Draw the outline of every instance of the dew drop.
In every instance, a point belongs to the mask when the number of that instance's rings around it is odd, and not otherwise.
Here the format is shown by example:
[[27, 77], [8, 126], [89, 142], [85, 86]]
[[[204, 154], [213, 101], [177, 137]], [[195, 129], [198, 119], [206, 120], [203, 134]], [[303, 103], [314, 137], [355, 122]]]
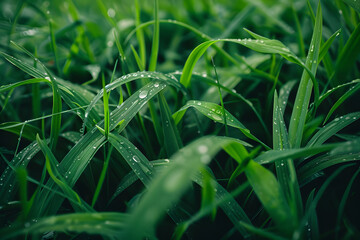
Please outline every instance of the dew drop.
[[204, 145], [200, 145], [197, 149], [199, 153], [203, 154], [207, 152], [208, 151], [208, 147]]
[[141, 161], [139, 159], [135, 154], [132, 158], [134, 161], [138, 163], [139, 162]]
[[139, 98], [142, 99], [146, 98], [148, 94], [148, 91], [146, 90], [142, 91], [141, 91], [139, 95]]

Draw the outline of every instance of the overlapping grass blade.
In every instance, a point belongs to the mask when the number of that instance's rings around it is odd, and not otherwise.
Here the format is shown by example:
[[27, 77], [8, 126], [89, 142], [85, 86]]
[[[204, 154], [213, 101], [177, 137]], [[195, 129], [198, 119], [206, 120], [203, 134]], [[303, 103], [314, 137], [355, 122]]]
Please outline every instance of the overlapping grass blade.
[[17, 154], [5, 169], [0, 178], [0, 195], [2, 196], [0, 199], [0, 204], [4, 204], [12, 200], [15, 195], [17, 191], [16, 191], [18, 187], [15, 173], [14, 168], [21, 167], [26, 167], [29, 163], [32, 158], [40, 151], [40, 147], [38, 145], [35, 141], [30, 144]]
[[[292, 213], [295, 217], [295, 219], [299, 219], [302, 213], [302, 202], [299, 185], [297, 179], [294, 163], [292, 159], [283, 159], [275, 161], [276, 172], [278, 180], [282, 190], [284, 193]], [[284, 121], [283, 117], [282, 110], [279, 106], [279, 101], [276, 90], [274, 94], [273, 119], [273, 150], [279, 150], [290, 149], [290, 145], [288, 139], [288, 135], [286, 127]]]
[[319, 146], [327, 140], [333, 136], [339, 131], [354, 122], [360, 118], [360, 112], [354, 112], [334, 119], [334, 120], [327, 124], [318, 131], [308, 142], [306, 146], [309, 147], [315, 146]]
[[358, 161], [360, 160], [360, 147], [359, 149], [360, 142], [359, 138], [352, 141], [346, 142], [341, 144], [337, 147], [332, 150], [329, 154], [318, 157], [309, 161], [305, 164], [299, 169], [299, 176], [303, 179], [309, 178], [316, 173], [334, 165], [347, 162]]
[[[289, 128], [289, 141], [292, 148], [299, 148], [301, 144], [305, 123], [312, 90], [314, 81], [309, 80], [311, 79], [308, 72], [304, 70], [302, 75], [296, 96], [295, 102], [291, 117]], [[322, 36], [322, 13], [321, 6], [319, 1], [316, 18], [313, 34], [308, 54], [306, 61], [306, 65], [310, 70], [313, 75], [315, 75], [318, 66], [320, 47]], [[319, 96], [314, 95], [315, 100], [316, 102]]]
[[274, 162], [278, 160], [285, 159], [295, 159], [312, 156], [316, 154], [329, 151], [341, 145], [340, 143], [334, 143], [332, 144], [326, 144], [319, 146], [309, 147], [294, 149], [274, 150], [270, 150], [265, 152], [254, 159], [257, 162], [261, 164], [266, 164]]
[[[64, 158], [61, 162], [59, 168], [65, 170], [64, 174], [68, 176], [67, 181], [68, 184], [71, 188], [76, 182], [91, 160], [93, 156], [97, 151], [105, 142], [106, 139], [97, 127], [93, 127], [90, 131], [83, 136]], [[114, 130], [117, 126], [117, 131], [121, 132], [146, 103], [159, 92], [167, 86], [163, 81], [152, 81], [129, 97], [123, 104], [110, 113], [110, 131]], [[39, 205], [43, 207], [40, 209], [33, 209], [32, 213], [39, 217], [50, 213], [55, 213], [60, 206], [63, 200], [62, 198], [54, 198], [54, 193], [41, 192], [38, 197]], [[52, 189], [56, 187], [52, 181], [50, 181], [45, 185]], [[100, 128], [104, 128], [104, 122], [102, 121], [97, 124]], [[114, 87], [115, 81], [108, 85]], [[103, 93], [99, 93], [96, 97], [101, 97]]]
[[44, 74], [46, 79], [50, 80], [52, 84], [51, 84], [53, 91], [53, 98], [52, 113], [50, 135], [50, 145], [52, 149], [55, 149], [60, 132], [61, 124], [61, 118], [62, 104], [61, 97], [57, 81], [56, 79], [51, 73], [45, 66], [42, 62], [41, 62], [32, 54], [24, 48], [16, 43], [15, 42], [11, 42], [12, 44], [25, 53], [30, 57], [36, 62], [40, 64], [43, 68], [45, 72]]
[[9, 228], [4, 228], [0, 230], [0, 234], [3, 239], [13, 239], [21, 235], [29, 234], [33, 236], [43, 235], [45, 233], [53, 231], [62, 232], [70, 232], [94, 234], [100, 234], [112, 238], [116, 238], [120, 230], [124, 228], [129, 214], [110, 212], [103, 212], [101, 213], [75, 213], [46, 217], [34, 222], [28, 222], [24, 224], [17, 224]]
[[[195, 100], [191, 100], [185, 105], [175, 113], [173, 115], [176, 125], [182, 119], [186, 111], [189, 107], [193, 107], [205, 116], [214, 121], [225, 124], [224, 118], [223, 111], [222, 107], [214, 103], [207, 102]], [[251, 139], [259, 143], [267, 149], [271, 149], [267, 145], [250, 133], [250, 131], [239, 121], [231, 114], [226, 110], [225, 111], [226, 121], [229, 126], [237, 128], [246, 136]]]
[[[148, 99], [149, 92], [153, 89], [162, 90], [166, 85], [159, 83], [168, 83], [180, 90], [185, 91], [179, 82], [175, 79], [168, 75], [156, 72], [148, 72], [144, 71], [142, 72], [138, 72], [125, 75], [115, 80], [109, 84], [105, 86], [106, 91], [108, 92], [124, 84], [134, 80], [146, 78], [151, 78], [155, 80], [150, 85], [154, 87], [146, 87], [151, 89], [145, 89], [138, 93], [136, 97], [133, 97], [133, 101], [136, 98], [140, 101]], [[102, 90], [94, 97], [87, 108], [85, 112], [84, 119], [83, 128], [96, 119], [90, 119], [94, 107], [98, 101], [102, 98], [104, 90]]]
[[20, 136], [20, 135], [30, 141], [34, 141], [36, 138], [36, 134], [40, 133], [41, 132], [40, 129], [30, 124], [14, 122], [8, 122], [0, 124], [0, 130], [8, 131]]
[[161, 118], [163, 125], [162, 127], [164, 136], [164, 143], [165, 149], [167, 153], [167, 156], [170, 156], [179, 150], [183, 146], [182, 143], [178, 130], [175, 125], [174, 120], [171, 116], [171, 113], [169, 107], [163, 94], [159, 93], [159, 101]]
[[259, 164], [252, 160], [254, 154], [256, 154], [256, 151], [249, 154], [242, 144], [228, 144], [224, 149], [227, 153], [235, 159], [244, 170], [247, 178], [250, 184], [253, 188], [261, 203], [284, 235], [290, 235], [295, 226], [297, 221], [296, 216], [292, 210], [291, 212], [289, 206], [287, 203], [280, 185], [272, 172], [268, 170]]
[[220, 42], [231, 42], [240, 44], [255, 51], [262, 53], [275, 54], [279, 54], [283, 57], [289, 61], [299, 65], [308, 73], [307, 77], [311, 77], [310, 78], [314, 85], [314, 92], [316, 99], [318, 99], [319, 93], [318, 85], [316, 81], [313, 73], [310, 69], [308, 65], [305, 64], [294, 54], [284, 44], [277, 40], [271, 40], [254, 33], [247, 30], [247, 32], [257, 39], [222, 39], [207, 41], [201, 44], [194, 49], [189, 56], [182, 71], [183, 73], [181, 77], [180, 82], [187, 88], [190, 84], [191, 76], [196, 63], [209, 47], [215, 43]]
[[282, 115], [284, 115], [284, 114], [288, 100], [290, 93], [294, 86], [295, 86], [296, 82], [294, 79], [293, 81], [289, 81], [284, 84], [280, 90], [279, 94], [279, 98], [278, 102], [280, 111], [281, 111]]
[[331, 116], [336, 109], [347, 99], [352, 96], [356, 92], [360, 89], [360, 83], [352, 87], [345, 93], [341, 96], [331, 108], [324, 121], [325, 124], [327, 121]]
[[205, 164], [208, 164], [213, 156], [221, 149], [221, 147], [231, 142], [238, 142], [238, 140], [228, 138], [212, 137], [203, 137], [193, 142], [176, 153], [172, 158], [168, 167], [153, 180], [148, 190], [143, 197], [141, 201], [131, 214], [125, 230], [120, 236], [133, 239], [141, 239], [145, 236], [151, 237], [155, 237], [155, 225], [159, 219], [174, 202], [179, 200], [180, 197], [190, 184], [192, 176]]
[[59, 166], [58, 162], [53, 154], [45, 142], [45, 141], [40, 139], [39, 135], [37, 135], [36, 139], [38, 144], [40, 147], [46, 159], [46, 163], [45, 163], [47, 171], [52, 179], [61, 189], [67, 197], [69, 199], [74, 201], [72, 202], [77, 202], [82, 210], [88, 210], [85, 208], [87, 207], [82, 205], [82, 201], [78, 195], [72, 188], [67, 185], [66, 180], [67, 176], [63, 177], [57, 168]]

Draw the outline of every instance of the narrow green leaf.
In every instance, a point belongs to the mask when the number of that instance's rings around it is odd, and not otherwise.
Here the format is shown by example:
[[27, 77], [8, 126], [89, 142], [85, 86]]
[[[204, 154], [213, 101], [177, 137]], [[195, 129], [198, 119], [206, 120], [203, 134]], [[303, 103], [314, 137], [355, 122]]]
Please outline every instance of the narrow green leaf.
[[253, 188], [256, 194], [266, 210], [274, 221], [278, 227], [285, 236], [290, 236], [295, 228], [296, 224], [296, 219], [292, 215], [290, 209], [282, 192], [281, 188], [274, 175], [268, 170], [259, 164], [252, 160], [248, 164], [245, 170], [246, 175], [249, 182]]
[[159, 7], [158, 0], [154, 0], [154, 29], [152, 42], [152, 46], [149, 65], [149, 71], [155, 71], [156, 69], [158, 55], [159, 47], [160, 29], [158, 13]]
[[360, 112], [354, 112], [334, 119], [334, 120], [327, 124], [318, 131], [308, 142], [306, 146], [309, 147], [315, 146], [319, 146], [325, 142], [327, 140], [333, 136], [339, 131], [354, 122], [360, 118]]
[[0, 130], [2, 130], [10, 132], [20, 136], [20, 135], [28, 140], [32, 141], [36, 140], [36, 134], [38, 134], [41, 132], [40, 129], [30, 124], [14, 122], [7, 122], [5, 123], [1, 123], [0, 126]]
[[155, 237], [155, 224], [164, 213], [166, 209], [170, 207], [174, 202], [179, 200], [180, 197], [190, 184], [191, 179], [202, 166], [209, 163], [214, 155], [219, 151], [221, 147], [234, 140], [229, 138], [209, 137], [205, 137], [197, 140], [176, 153], [172, 158], [167, 168], [154, 179], [137, 207], [132, 212], [125, 231], [120, 236], [131, 239], [141, 239], [145, 236]]
[[161, 118], [163, 125], [164, 143], [166, 151], [168, 156], [170, 156], [176, 152], [181, 148], [182, 148], [182, 142], [178, 131], [174, 122], [174, 120], [171, 116], [171, 113], [169, 107], [163, 94], [159, 94], [159, 101]]
[[31, 234], [41, 234], [52, 231], [61, 232], [73, 232], [78, 233], [99, 234], [113, 238], [117, 237], [121, 229], [123, 229], [126, 223], [129, 214], [110, 212], [104, 212], [102, 213], [75, 213], [46, 217], [34, 222], [28, 222], [24, 224], [16, 224], [10, 227], [0, 229], [0, 234], [3, 239], [13, 239], [21, 235]]
[[344, 101], [350, 97], [356, 92], [360, 89], [360, 84], [358, 84], [352, 87], [345, 93], [341, 96], [331, 108], [324, 121], [325, 124], [329, 118], [330, 118], [333, 113]]
[[[292, 148], [299, 148], [301, 144], [305, 123], [312, 90], [314, 81], [309, 80], [311, 79], [308, 72], [304, 70], [300, 82], [295, 101], [290, 121], [289, 130], [289, 141]], [[306, 65], [310, 70], [313, 75], [315, 75], [318, 66], [320, 47], [322, 36], [322, 13], [321, 6], [319, 1], [316, 18], [313, 34], [308, 54], [306, 61]], [[315, 102], [319, 98], [315, 94]]]
[[[194, 100], [191, 100], [185, 105], [175, 113], [172, 115], [177, 125], [184, 115], [186, 111], [189, 107], [193, 107], [205, 116], [214, 121], [225, 124], [224, 118], [223, 111], [222, 107], [214, 103], [207, 102]], [[228, 126], [234, 127], [239, 129], [244, 135], [253, 140], [259, 143], [267, 149], [271, 149], [268, 146], [251, 134], [249, 130], [240, 122], [232, 115], [225, 109], [225, 114], [227, 121]]]

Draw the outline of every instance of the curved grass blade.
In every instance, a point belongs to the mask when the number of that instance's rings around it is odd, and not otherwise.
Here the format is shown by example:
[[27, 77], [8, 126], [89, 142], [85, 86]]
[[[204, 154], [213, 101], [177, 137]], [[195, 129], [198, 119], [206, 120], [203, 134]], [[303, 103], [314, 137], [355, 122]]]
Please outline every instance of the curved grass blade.
[[271, 172], [256, 162], [252, 160], [250, 160], [245, 169], [245, 173], [249, 182], [253, 188], [256, 194], [266, 210], [274, 221], [278, 227], [285, 236], [290, 236], [295, 228], [297, 221], [296, 216], [294, 216], [288, 205], [281, 189], [280, 185], [275, 177], [272, 172]]
[[254, 159], [257, 162], [261, 164], [266, 164], [274, 162], [278, 160], [287, 159], [294, 159], [294, 160], [299, 158], [308, 157], [320, 153], [329, 151], [337, 147], [342, 144], [335, 143], [333, 144], [327, 144], [319, 146], [310, 147], [294, 149], [274, 150], [270, 150], [265, 152]]
[[[148, 99], [148, 94], [151, 89], [158, 89], [162, 90], [165, 86], [165, 85], [159, 83], [168, 83], [177, 88], [178, 89], [185, 91], [183, 87], [179, 82], [171, 76], [156, 72], [148, 72], [144, 71], [142, 72], [138, 72], [129, 74], [115, 80], [109, 84], [105, 86], [106, 91], [108, 92], [124, 84], [134, 80], [145, 78], [151, 78], [155, 80], [152, 84], [153, 88], [146, 90], [145, 89], [136, 96], [140, 99], [140, 101], [144, 99]], [[94, 120], [89, 118], [91, 113], [96, 103], [102, 98], [104, 92], [102, 89], [92, 100], [87, 108], [85, 112], [84, 119], [83, 127], [90, 123]]]
[[53, 154], [47, 145], [44, 141], [40, 139], [39, 135], [37, 135], [36, 139], [46, 159], [46, 168], [50, 176], [53, 180], [61, 189], [67, 197], [68, 198], [73, 200], [74, 201], [79, 203], [83, 210], [87, 210], [82, 205], [81, 200], [80, 198], [76, 192], [72, 190], [72, 188], [67, 185], [66, 182], [65, 178], [67, 178], [68, 177], [63, 178], [59, 171], [57, 170], [58, 164], [59, 166], [58, 162]]
[[[175, 113], [172, 115], [177, 125], [184, 115], [186, 111], [189, 107], [193, 107], [201, 113], [210, 119], [220, 123], [225, 123], [224, 120], [223, 110], [222, 107], [214, 103], [207, 102], [195, 100], [191, 100], [185, 105]], [[268, 146], [251, 134], [249, 130], [240, 122], [232, 115], [225, 109], [225, 114], [228, 126], [234, 127], [239, 129], [244, 135], [253, 140], [259, 143], [267, 149], [271, 149]]]
[[356, 139], [352, 141], [340, 144], [337, 148], [333, 149], [328, 155], [324, 155], [314, 159], [308, 162], [302, 166], [299, 170], [299, 175], [302, 179], [306, 180], [306, 179], [323, 170], [334, 165], [342, 163], [356, 161], [360, 160], [360, 139]]
[[327, 121], [331, 116], [336, 109], [347, 99], [351, 96], [357, 91], [360, 89], [360, 84], [357, 84], [349, 89], [346, 93], [341, 96], [331, 108], [324, 121], [325, 124]]
[[247, 30], [249, 34], [250, 34], [257, 39], [221, 39], [209, 41], [203, 43], [198, 46], [192, 51], [187, 60], [183, 69], [182, 74], [180, 81], [187, 88], [190, 84], [191, 76], [196, 63], [209, 47], [215, 43], [220, 42], [231, 42], [235, 43], [240, 44], [255, 51], [262, 53], [274, 54], [278, 54], [280, 55], [289, 61], [299, 65], [299, 66], [303, 67], [307, 74], [306, 76], [311, 79], [311, 80], [314, 85], [314, 89], [315, 99], [317, 100], [319, 95], [319, 91], [317, 82], [314, 76], [313, 71], [310, 70], [309, 66], [305, 64], [294, 54], [284, 44], [277, 40], [271, 40], [260, 36]]
[[94, 234], [100, 234], [112, 238], [116, 238], [120, 231], [125, 226], [128, 216], [128, 214], [111, 212], [103, 212], [101, 213], [73, 213], [47, 217], [40, 219], [35, 222], [27, 222], [24, 224], [16, 224], [8, 228], [0, 229], [0, 234], [4, 240], [7, 239], [13, 239], [21, 235], [29, 234], [34, 236], [52, 231], [63, 232], [70, 232]]
[[279, 94], [279, 98], [278, 102], [280, 111], [281, 111], [282, 115], [284, 115], [284, 114], [290, 93], [294, 86], [295, 86], [296, 82], [295, 80], [293, 81], [289, 81], [284, 84], [281, 88]]
[[10, 132], [20, 136], [20, 135], [30, 141], [34, 141], [36, 138], [36, 134], [40, 133], [41, 131], [40, 129], [30, 124], [14, 122], [8, 122], [0, 124], [0, 130], [2, 130]]
[[[68, 184], [71, 188], [76, 182], [89, 163], [96, 152], [105, 142], [105, 138], [102, 133], [98, 129], [98, 127], [103, 128], [105, 123], [101, 121], [94, 127], [81, 138], [77, 143], [69, 152], [61, 162], [59, 168], [63, 169], [65, 176], [68, 176], [67, 181]], [[118, 132], [122, 131], [132, 119], [149, 100], [167, 86], [163, 81], [152, 81], [129, 97], [125, 102], [110, 113], [110, 132], [116, 128]], [[51, 213], [55, 213], [61, 205], [63, 198], [54, 198], [54, 193], [42, 192], [38, 196], [37, 201], [39, 202], [39, 206], [44, 206], [40, 209], [32, 209], [31, 213], [37, 216], [42, 216]], [[50, 181], [45, 185], [51, 189], [57, 189], [53, 181]]]
[[129, 239], [142, 239], [142, 237], [146, 236], [155, 237], [155, 225], [158, 220], [173, 203], [178, 200], [189, 185], [192, 177], [197, 173], [204, 164], [208, 164], [213, 156], [225, 145], [236, 140], [230, 138], [210, 137], [203, 137], [190, 144], [179, 151], [173, 156], [167, 168], [154, 179], [137, 207], [132, 212], [127, 223], [127, 227], [120, 236]]
[[308, 222], [311, 215], [312, 213], [316, 211], [316, 207], [320, 199], [329, 185], [334, 179], [336, 177], [346, 168], [352, 166], [350, 165], [344, 165], [346, 166], [342, 166], [335, 170], [333, 174], [329, 177], [326, 180], [318, 191], [317, 194], [311, 203], [304, 215], [301, 222], [298, 227], [294, 233], [295, 236], [299, 236], [299, 238], [301, 238], [303, 233], [308, 230], [304, 229]]
[[318, 103], [319, 104], [325, 100], [329, 95], [337, 90], [346, 86], [358, 83], [360, 83], [360, 79], [356, 79], [352, 81], [344, 84], [339, 85], [327, 91], [327, 92], [320, 96]]
[[26, 168], [30, 161], [40, 150], [40, 148], [36, 141], [30, 144], [17, 154], [8, 165], [5, 169], [1, 175], [0, 180], [0, 196], [2, 196], [0, 199], [0, 204], [2, 205], [12, 200], [17, 192], [18, 185], [16, 179], [15, 172], [14, 168], [22, 167]]
[[55, 149], [60, 132], [61, 124], [61, 118], [62, 104], [61, 97], [57, 81], [56, 79], [51, 73], [45, 66], [41, 61], [32, 54], [24, 48], [16, 43], [12, 41], [11, 42], [11, 43], [29, 56], [36, 62], [40, 64], [43, 68], [45, 71], [44, 76], [45, 74], [45, 79], [46, 79], [50, 80], [52, 84], [53, 94], [52, 114], [53, 114], [51, 119], [50, 140], [50, 148]]
[[354, 122], [360, 118], [360, 112], [355, 112], [340, 117], [335, 119], [320, 129], [308, 142], [306, 146], [309, 147], [315, 146], [319, 146], [331, 137], [333, 136], [339, 131]]
[[[301, 144], [309, 104], [312, 90], [313, 86], [316, 88], [314, 84], [316, 82], [310, 80], [311, 78], [308, 72], [304, 70], [303, 74], [301, 78], [295, 101], [294, 106], [291, 117], [289, 128], [289, 141], [292, 148], [299, 148]], [[316, 18], [313, 34], [311, 42], [310, 47], [306, 61], [306, 65], [310, 70], [313, 75], [315, 75], [318, 66], [320, 47], [322, 36], [322, 13], [321, 6], [319, 1]], [[319, 97], [318, 95], [314, 97], [316, 102]]]

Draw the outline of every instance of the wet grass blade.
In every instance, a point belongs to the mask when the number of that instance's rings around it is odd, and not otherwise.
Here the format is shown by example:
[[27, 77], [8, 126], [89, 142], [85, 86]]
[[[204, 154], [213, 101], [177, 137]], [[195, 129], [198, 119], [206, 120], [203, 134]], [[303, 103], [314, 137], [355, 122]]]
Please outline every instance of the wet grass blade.
[[[312, 91], [313, 87], [313, 82], [309, 76], [308, 72], [304, 71], [300, 81], [299, 87], [297, 92], [293, 110], [292, 113], [289, 128], [289, 141], [292, 148], [299, 148], [301, 144], [303, 135], [304, 128]], [[318, 66], [320, 47], [322, 36], [322, 13], [321, 6], [319, 1], [316, 18], [312, 39], [310, 45], [310, 47], [306, 61], [306, 66], [310, 69], [312, 74], [315, 75]], [[319, 98], [315, 94], [315, 102]]]
[[158, 99], [159, 97], [160, 112], [161, 116], [161, 120], [163, 124], [162, 129], [163, 129], [164, 139], [164, 145], [167, 153], [167, 157], [172, 155], [180, 149], [183, 145], [177, 128], [174, 122], [174, 120], [171, 116], [171, 113], [169, 107], [163, 94], [160, 93]]
[[145, 236], [151, 237], [155, 236], [155, 225], [168, 208], [175, 202], [179, 200], [184, 191], [189, 187], [192, 177], [201, 167], [210, 162], [212, 157], [226, 144], [236, 140], [228, 138], [212, 137], [205, 137], [197, 140], [176, 153], [172, 158], [167, 168], [154, 179], [137, 207], [133, 210], [131, 214], [125, 230], [120, 236], [131, 239], [141, 239]]
[[327, 140], [333, 136], [339, 131], [354, 122], [360, 118], [360, 112], [354, 112], [334, 119], [334, 120], [327, 124], [318, 131], [308, 142], [306, 146], [309, 147], [315, 146], [319, 146], [325, 142]]
[[28, 222], [24, 224], [17, 224], [9, 228], [0, 229], [0, 235], [5, 239], [13, 239], [21, 235], [29, 234], [35, 236], [43, 235], [45, 233], [53, 231], [60, 232], [71, 232], [93, 234], [100, 234], [114, 239], [119, 234], [120, 230], [124, 228], [128, 215], [123, 213], [107, 212], [102, 213], [75, 213], [46, 217], [41, 219], [36, 222]]
[[[298, 183], [294, 163], [292, 159], [283, 159], [275, 161], [276, 172], [278, 180], [282, 190], [284, 193], [292, 214], [296, 220], [301, 218], [302, 210], [302, 202], [299, 184]], [[290, 145], [288, 139], [288, 135], [287, 131], [286, 126], [283, 119], [282, 110], [279, 106], [279, 100], [277, 96], [277, 92], [275, 90], [274, 96], [273, 119], [273, 150], [279, 150], [290, 149]]]
[[[223, 114], [224, 109], [220, 106], [214, 103], [207, 102], [194, 100], [191, 100], [185, 105], [175, 113], [172, 115], [177, 125], [183, 117], [186, 111], [189, 107], [193, 107], [205, 116], [212, 120], [223, 124], [225, 123], [224, 118], [225, 118]], [[228, 126], [234, 127], [239, 129], [244, 135], [253, 140], [259, 143], [267, 149], [271, 149], [269, 147], [253, 135], [252, 135], [248, 129], [231, 114], [225, 109], [225, 114]]]
[[320, 153], [329, 151], [339, 146], [341, 144], [339, 143], [335, 143], [331, 144], [326, 144], [319, 146], [294, 149], [274, 150], [270, 150], [265, 152], [254, 159], [257, 162], [261, 164], [265, 164], [274, 162], [278, 160], [286, 159], [290, 158], [292, 159], [296, 159], [304, 157], [308, 157]]
[[324, 121], [324, 123], [326, 123], [336, 109], [347, 99], [356, 93], [360, 88], [360, 84], [358, 84], [352, 87], [345, 93], [341, 96], [331, 108], [328, 113]]
[[60, 132], [61, 124], [61, 120], [62, 102], [57, 80], [45, 66], [42, 62], [41, 62], [32, 54], [24, 48], [16, 43], [12, 41], [11, 43], [19, 49], [25, 53], [35, 61], [42, 66], [45, 71], [44, 76], [47, 79], [51, 81], [53, 92], [53, 98], [52, 113], [53, 115], [51, 119], [50, 140], [50, 148], [55, 149]]
[[30, 124], [14, 122], [8, 122], [0, 124], [0, 130], [2, 130], [10, 132], [20, 136], [20, 135], [28, 140], [33, 141], [37, 140], [36, 139], [36, 134], [40, 133], [41, 131], [40, 129]]
[[33, 142], [27, 146], [16, 155], [8, 165], [5, 169], [1, 175], [0, 180], [0, 195], [2, 196], [0, 199], [0, 204], [2, 205], [12, 200], [16, 193], [18, 186], [15, 173], [14, 168], [20, 167], [24, 167], [26, 168], [30, 161], [40, 150], [40, 148], [36, 142]]

